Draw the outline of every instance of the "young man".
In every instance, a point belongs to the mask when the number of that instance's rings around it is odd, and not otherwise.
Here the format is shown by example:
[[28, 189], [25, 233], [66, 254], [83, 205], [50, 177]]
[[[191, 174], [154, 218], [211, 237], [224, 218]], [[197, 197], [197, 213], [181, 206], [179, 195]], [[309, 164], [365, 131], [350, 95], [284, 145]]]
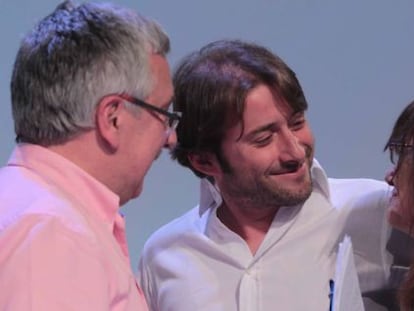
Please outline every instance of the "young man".
[[[385, 223], [385, 208], [388, 198], [388, 188], [384, 183], [371, 180], [328, 180], [322, 168], [314, 158], [314, 139], [305, 115], [307, 103], [301, 87], [293, 71], [279, 58], [263, 47], [245, 42], [224, 40], [212, 43], [185, 58], [174, 75], [175, 97], [175, 108], [184, 114], [177, 132], [178, 144], [173, 154], [182, 165], [188, 167], [202, 179], [200, 206], [162, 228], [151, 237], [144, 248], [139, 269], [139, 279], [152, 311], [229, 310], [264, 311], [285, 310], [329, 310], [330, 281], [334, 276], [338, 244], [346, 234], [351, 236], [354, 246], [354, 254], [361, 288], [365, 294], [385, 287], [388, 282], [392, 260], [385, 249], [390, 232]], [[367, 300], [367, 309], [376, 310], [373, 302]]]
[[158, 24], [130, 10], [108, 4], [87, 3], [77, 6], [65, 1], [55, 11], [38, 23], [22, 42], [15, 61], [11, 84], [12, 105], [17, 145], [7, 165], [0, 170], [0, 310], [147, 310], [145, 299], [131, 271], [125, 234], [125, 223], [119, 212], [119, 206], [141, 194], [144, 176], [162, 148], [175, 143], [175, 127], [179, 119], [178, 115], [167, 111], [173, 95], [173, 90], [168, 63], [165, 57], [169, 50], [169, 39]]

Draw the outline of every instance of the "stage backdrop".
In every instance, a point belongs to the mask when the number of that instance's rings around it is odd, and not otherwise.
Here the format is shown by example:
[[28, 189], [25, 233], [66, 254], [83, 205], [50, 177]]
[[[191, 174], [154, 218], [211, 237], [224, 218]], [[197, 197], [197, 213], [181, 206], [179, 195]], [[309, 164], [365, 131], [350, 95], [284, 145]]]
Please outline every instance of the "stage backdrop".
[[[237, 38], [254, 41], [270, 48], [285, 60], [296, 72], [305, 92], [309, 105], [308, 117], [316, 137], [316, 156], [331, 177], [368, 177], [382, 179], [385, 171], [389, 168], [388, 157], [382, 151], [387, 136], [396, 117], [405, 105], [414, 98], [414, 40], [413, 1], [359, 0], [336, 1], [308, 0], [212, 0], [206, 1], [184, 0], [113, 0], [122, 5], [128, 6], [156, 19], [162, 24], [171, 37], [172, 51], [169, 57], [172, 67], [187, 53], [211, 41], [224, 38]], [[143, 194], [121, 209], [127, 218], [127, 230], [132, 266], [135, 271], [140, 252], [146, 239], [157, 228], [198, 204], [199, 181], [190, 171], [181, 167], [170, 159], [169, 154], [165, 152], [155, 163], [146, 178]], [[53, 0], [0, 0], [0, 31], [1, 35], [0, 64], [0, 100], [1, 104], [0, 159], [2, 164], [6, 162], [14, 145], [14, 135], [11, 115], [9, 83], [14, 59], [21, 37], [41, 18], [53, 10], [59, 1]]]

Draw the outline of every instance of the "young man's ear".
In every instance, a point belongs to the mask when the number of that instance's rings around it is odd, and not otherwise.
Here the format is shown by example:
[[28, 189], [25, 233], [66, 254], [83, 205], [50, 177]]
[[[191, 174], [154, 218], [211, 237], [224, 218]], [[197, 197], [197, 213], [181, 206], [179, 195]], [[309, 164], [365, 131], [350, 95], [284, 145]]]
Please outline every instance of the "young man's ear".
[[105, 145], [112, 150], [116, 150], [119, 145], [119, 124], [121, 120], [122, 116], [122, 112], [124, 108], [123, 99], [115, 95], [111, 95], [103, 98], [97, 106], [95, 115], [96, 119], [96, 127], [100, 137]]
[[221, 173], [221, 168], [218, 161], [217, 162], [217, 158], [214, 154], [207, 152], [206, 153], [194, 154], [190, 154], [188, 155], [188, 159], [192, 166], [197, 170], [208, 176], [213, 176], [213, 177], [220, 173]]

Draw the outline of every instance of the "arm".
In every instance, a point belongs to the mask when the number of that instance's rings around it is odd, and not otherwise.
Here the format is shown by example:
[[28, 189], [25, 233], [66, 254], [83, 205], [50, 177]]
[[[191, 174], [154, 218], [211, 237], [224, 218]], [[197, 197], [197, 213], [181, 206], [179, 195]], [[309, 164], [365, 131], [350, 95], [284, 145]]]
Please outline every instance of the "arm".
[[106, 277], [105, 270], [99, 259], [99, 253], [96, 246], [82, 234], [68, 229], [60, 220], [47, 216], [29, 216], [2, 231], [0, 237], [0, 293], [0, 309], [4, 309], [17, 311], [22, 310], [74, 310], [78, 311], [105, 310], [109, 309], [108, 281]]
[[142, 255], [141, 255], [138, 266], [137, 276], [136, 280], [142, 290], [144, 294], [150, 311], [155, 311], [159, 310], [155, 307], [156, 301], [153, 297], [152, 293], [151, 282], [150, 283], [151, 274], [148, 270], [148, 265], [146, 264], [145, 247]]

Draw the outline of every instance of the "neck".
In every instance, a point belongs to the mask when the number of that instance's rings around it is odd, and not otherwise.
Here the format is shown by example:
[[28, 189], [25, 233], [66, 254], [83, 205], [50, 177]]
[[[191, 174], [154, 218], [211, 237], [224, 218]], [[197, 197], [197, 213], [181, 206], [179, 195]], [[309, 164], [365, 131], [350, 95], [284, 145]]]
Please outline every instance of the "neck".
[[105, 185], [110, 189], [115, 192], [112, 184], [111, 183], [111, 170], [104, 169], [111, 166], [110, 165], [106, 166], [102, 164], [109, 162], [107, 154], [103, 152], [95, 141], [95, 134], [91, 131], [88, 132], [83, 133], [71, 139], [64, 143], [48, 146], [48, 149], [64, 157], [82, 169], [90, 175]]
[[218, 208], [217, 215], [220, 220], [231, 230], [237, 234], [245, 240], [252, 254], [255, 254], [263, 241], [278, 210], [278, 208], [264, 208], [246, 207], [240, 208], [240, 205], [225, 203], [223, 200], [223, 204]]

